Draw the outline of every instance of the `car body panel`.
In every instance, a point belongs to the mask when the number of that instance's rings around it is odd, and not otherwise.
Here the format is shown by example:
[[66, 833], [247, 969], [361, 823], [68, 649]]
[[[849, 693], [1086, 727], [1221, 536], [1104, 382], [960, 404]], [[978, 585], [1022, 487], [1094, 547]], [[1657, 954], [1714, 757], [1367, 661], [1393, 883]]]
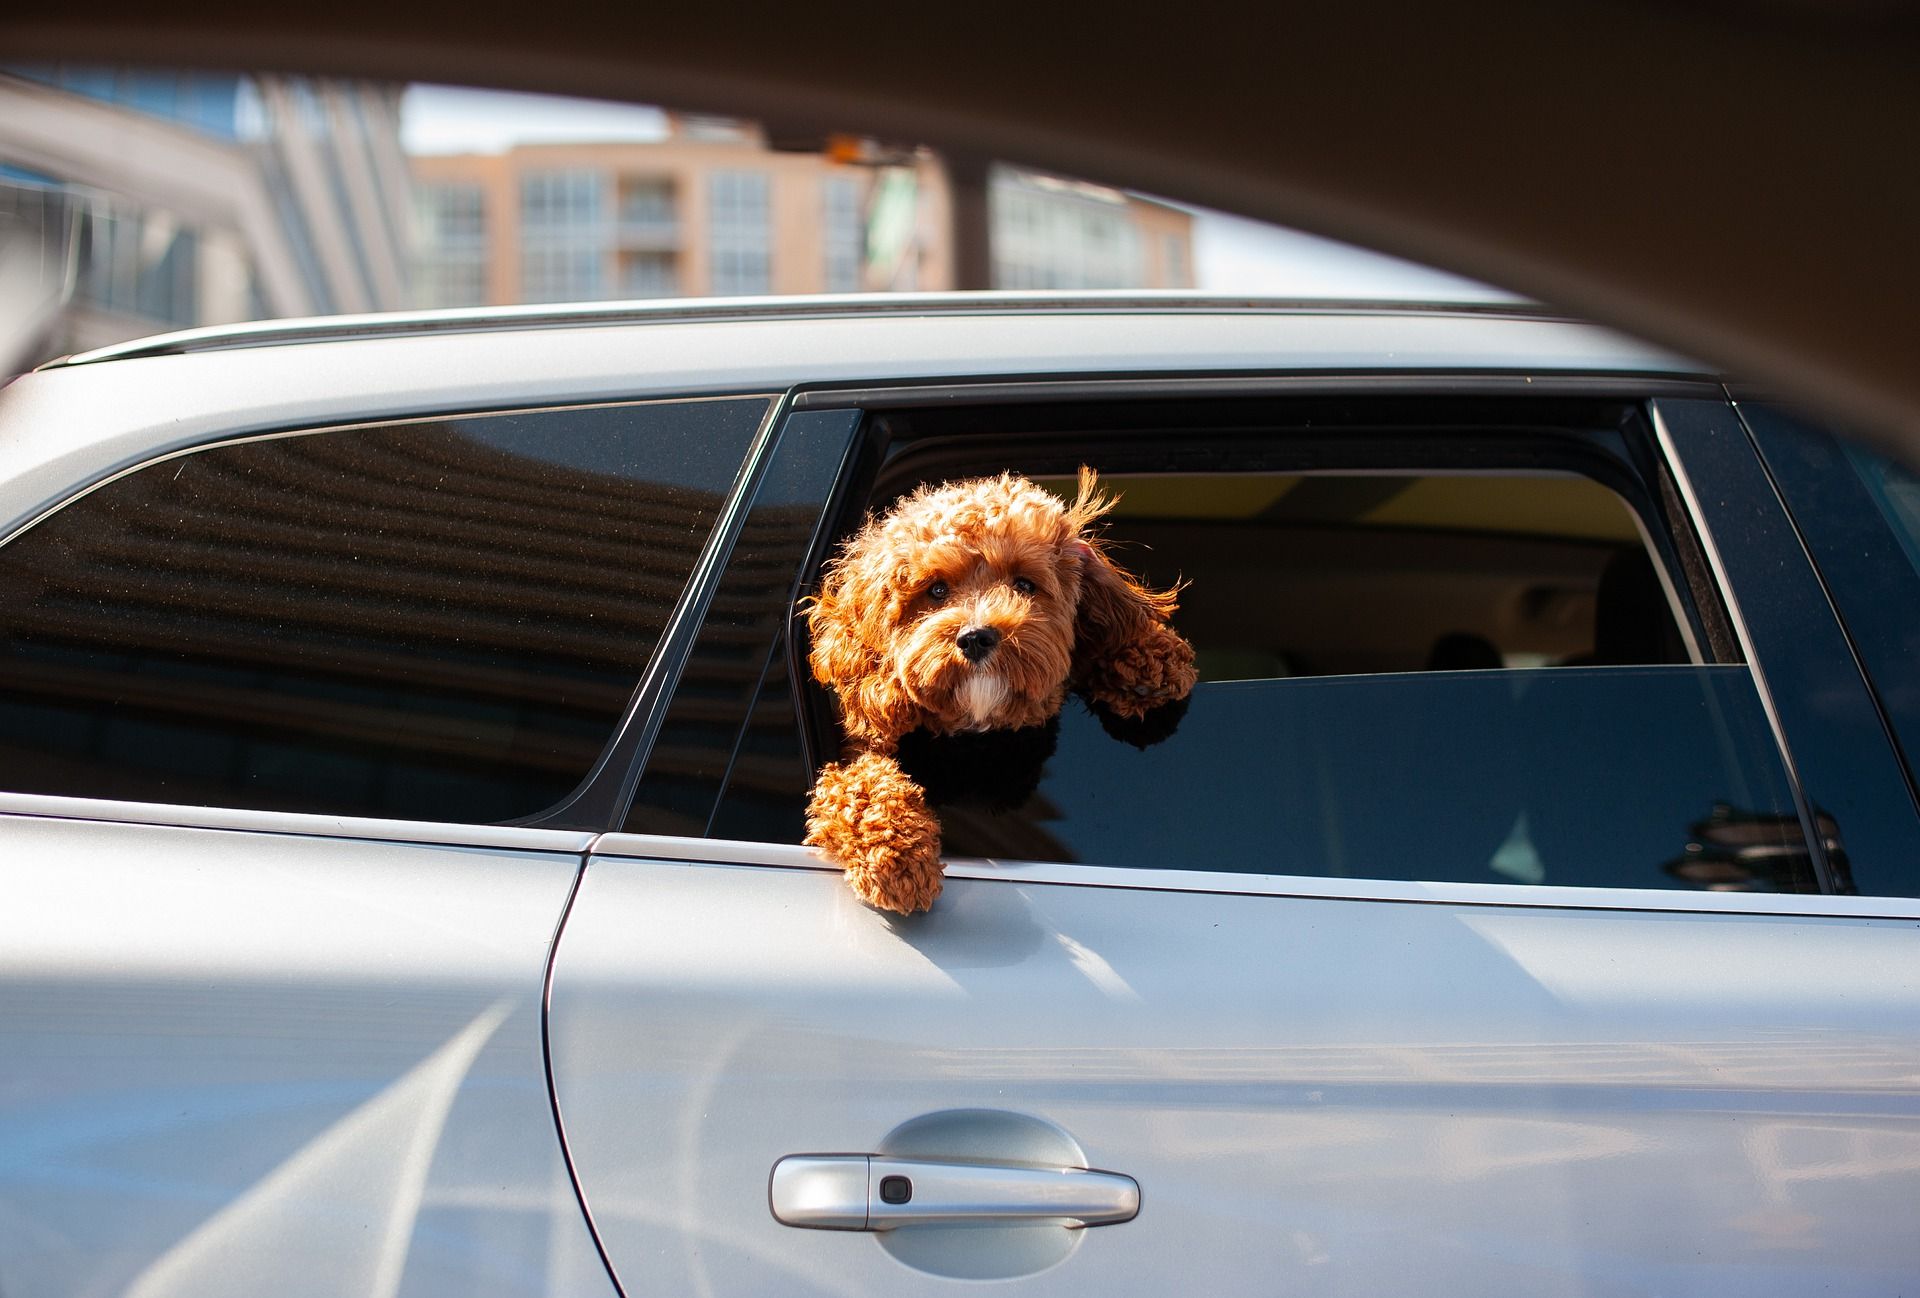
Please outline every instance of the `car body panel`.
[[121, 823], [0, 814], [0, 987], [0, 1293], [171, 1295], [605, 1292], [605, 1274], [582, 1221], [552, 1127], [541, 1040], [541, 989], [549, 943], [579, 866], [573, 851], [395, 842], [314, 834], [311, 820], [268, 831]]
[[659, 855], [593, 857], [556, 955], [550, 1028], [559, 1108], [589, 1210], [626, 1292], [922, 1293], [944, 1286], [859, 1232], [799, 1230], [774, 1222], [765, 1201], [768, 1170], [791, 1153], [872, 1151], [897, 1124], [941, 1110], [1006, 1110], [1058, 1126], [1100, 1167], [1138, 1179], [1143, 1203], [1136, 1221], [1085, 1231], [1057, 1266], [1005, 1281], [1009, 1292], [1567, 1293], [1885, 1292], [1917, 1264], [1913, 1241], [1882, 1209], [1920, 1192], [1920, 951], [1910, 921], [1626, 911], [1092, 887], [973, 870], [953, 879], [932, 915], [902, 919], [864, 909], [829, 871], [748, 863], [713, 843], [699, 863]]

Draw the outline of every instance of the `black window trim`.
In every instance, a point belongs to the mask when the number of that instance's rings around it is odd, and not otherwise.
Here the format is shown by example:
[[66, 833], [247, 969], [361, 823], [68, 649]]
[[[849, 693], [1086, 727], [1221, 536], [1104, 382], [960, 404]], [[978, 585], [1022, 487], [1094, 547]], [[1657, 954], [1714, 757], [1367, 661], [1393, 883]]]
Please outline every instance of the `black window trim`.
[[879, 412], [916, 406], [1003, 405], [1030, 402], [1180, 398], [1323, 396], [1377, 397], [1534, 396], [1587, 397], [1642, 401], [1656, 397], [1722, 397], [1720, 382], [1708, 376], [1682, 377], [1666, 374], [1542, 373], [1535, 371], [1327, 371], [1278, 374], [1255, 372], [1067, 375], [1037, 379], [1029, 375], [859, 384], [801, 385], [790, 398], [795, 410], [851, 408]]

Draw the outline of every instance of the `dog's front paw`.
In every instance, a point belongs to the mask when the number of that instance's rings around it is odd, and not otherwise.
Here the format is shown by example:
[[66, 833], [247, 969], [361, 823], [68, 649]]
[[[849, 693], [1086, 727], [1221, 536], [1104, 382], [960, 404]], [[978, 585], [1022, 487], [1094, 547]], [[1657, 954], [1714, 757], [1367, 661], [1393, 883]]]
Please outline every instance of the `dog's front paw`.
[[920, 787], [890, 758], [868, 752], [850, 762], [823, 767], [815, 784], [808, 814], [806, 843], [820, 850], [843, 869], [845, 879], [862, 901], [879, 909], [906, 915], [929, 909], [941, 892], [940, 829]]
[[1193, 647], [1179, 634], [1163, 624], [1154, 624], [1141, 636], [1121, 646], [1099, 662], [1080, 685], [1089, 699], [1119, 717], [1137, 721], [1156, 709], [1186, 698], [1196, 680]]
[[1163, 742], [1174, 734], [1187, 712], [1189, 699], [1179, 698], [1152, 708], [1138, 717], [1121, 717], [1098, 701], [1088, 700], [1088, 707], [1107, 735], [1142, 750]]

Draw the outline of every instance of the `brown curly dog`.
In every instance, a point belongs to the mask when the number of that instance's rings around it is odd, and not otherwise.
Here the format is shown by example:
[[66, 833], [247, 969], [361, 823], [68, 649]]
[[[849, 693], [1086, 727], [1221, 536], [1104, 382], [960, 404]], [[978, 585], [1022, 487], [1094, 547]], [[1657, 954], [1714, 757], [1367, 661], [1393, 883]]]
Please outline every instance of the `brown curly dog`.
[[905, 914], [928, 909], [941, 892], [940, 827], [922, 791], [894, 760], [901, 737], [919, 728], [938, 734], [1041, 725], [1058, 713], [1070, 688], [1126, 719], [1187, 696], [1195, 680], [1193, 649], [1168, 624], [1178, 591], [1147, 589], [1112, 562], [1091, 527], [1114, 503], [1095, 491], [1095, 475], [1084, 467], [1072, 505], [1021, 477], [1007, 475], [922, 487], [854, 534], [828, 568], [808, 611], [813, 675], [838, 698], [845, 739], [843, 761], [823, 767], [811, 793], [806, 842], [843, 867], [848, 884], [871, 906]]

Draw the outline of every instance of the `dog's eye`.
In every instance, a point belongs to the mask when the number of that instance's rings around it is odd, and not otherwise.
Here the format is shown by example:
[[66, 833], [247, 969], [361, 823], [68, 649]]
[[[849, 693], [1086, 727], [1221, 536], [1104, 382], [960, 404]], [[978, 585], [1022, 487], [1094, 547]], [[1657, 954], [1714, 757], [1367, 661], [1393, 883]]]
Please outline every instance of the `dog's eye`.
[[950, 589], [945, 581], [937, 581], [927, 588], [926, 594], [929, 600], [935, 603], [945, 602], [950, 593]]
[[1024, 576], [1017, 576], [1011, 580], [1012, 587], [1018, 592], [1025, 595], [1032, 595], [1036, 593], [1037, 588], [1034, 582]]

